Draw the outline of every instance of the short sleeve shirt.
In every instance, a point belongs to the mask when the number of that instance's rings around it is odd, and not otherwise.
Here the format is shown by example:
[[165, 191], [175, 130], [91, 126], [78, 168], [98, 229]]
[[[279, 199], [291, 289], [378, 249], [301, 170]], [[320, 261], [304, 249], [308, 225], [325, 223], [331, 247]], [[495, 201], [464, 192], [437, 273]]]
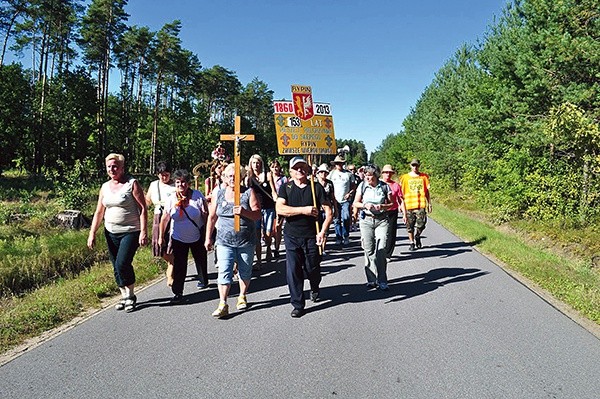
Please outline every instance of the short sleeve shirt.
[[[167, 202], [166, 208], [171, 217], [171, 234], [172, 238], [184, 243], [193, 243], [201, 239], [200, 227], [201, 229], [204, 223], [201, 212], [205, 198], [201, 192], [193, 189], [189, 202], [189, 205], [185, 207], [185, 212], [178, 207], [176, 195], [172, 195]], [[197, 224], [195, 226], [191, 220]]]
[[334, 194], [337, 201], [340, 202], [349, 201], [344, 199], [344, 197], [350, 190], [352, 185], [355, 181], [353, 174], [351, 172], [344, 170], [340, 170], [334, 169], [328, 174], [328, 179], [331, 180], [334, 186]]
[[412, 176], [409, 174], [403, 174], [400, 180], [403, 196], [407, 210], [420, 209], [426, 208], [427, 204], [427, 196], [429, 193], [429, 188], [430, 184], [428, 175], [420, 172], [418, 176]]
[[159, 179], [151, 183], [148, 190], [148, 193], [154, 206], [154, 214], [160, 214], [165, 207], [167, 201], [170, 196], [174, 195], [175, 191], [174, 185], [170, 185], [162, 183]]
[[[285, 199], [287, 205], [295, 207], [308, 206], [312, 206], [313, 202], [312, 191], [310, 182], [303, 188], [297, 186], [295, 182], [293, 180], [281, 186], [278, 195], [281, 198]], [[284, 233], [294, 237], [305, 238], [313, 238], [317, 235], [316, 224], [317, 218], [310, 216], [300, 215], [286, 217], [286, 222], [284, 228]], [[317, 207], [318, 210], [322, 204], [329, 204], [322, 186], [319, 184], [314, 184]]]
[[[387, 199], [390, 192], [389, 186], [385, 182], [380, 181], [374, 186], [372, 186], [364, 181], [363, 181], [358, 188], [358, 191], [362, 193], [362, 203], [365, 204], [369, 203], [372, 204], [383, 204], [387, 202]], [[376, 215], [384, 213], [386, 211], [377, 211], [373, 210], [371, 211], [365, 210], [365, 213], [372, 215]]]

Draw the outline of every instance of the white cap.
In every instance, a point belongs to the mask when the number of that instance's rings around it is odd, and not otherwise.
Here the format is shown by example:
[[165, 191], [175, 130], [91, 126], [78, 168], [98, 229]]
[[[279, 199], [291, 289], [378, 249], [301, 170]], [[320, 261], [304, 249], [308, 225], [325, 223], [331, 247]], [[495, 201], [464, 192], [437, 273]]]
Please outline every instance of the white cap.
[[301, 156], [296, 156], [291, 159], [289, 164], [290, 166], [290, 168], [292, 168], [299, 163], [302, 163], [307, 164], [306, 160]]

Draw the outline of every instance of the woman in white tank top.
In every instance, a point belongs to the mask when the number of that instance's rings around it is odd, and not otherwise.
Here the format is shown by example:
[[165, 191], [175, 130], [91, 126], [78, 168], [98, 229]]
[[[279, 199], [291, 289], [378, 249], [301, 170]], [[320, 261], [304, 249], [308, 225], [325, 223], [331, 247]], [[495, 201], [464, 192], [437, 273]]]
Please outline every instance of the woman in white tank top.
[[143, 191], [137, 180], [125, 175], [125, 160], [123, 154], [108, 154], [105, 160], [106, 170], [110, 180], [103, 184], [100, 190], [97, 206], [90, 229], [87, 244], [91, 250], [95, 245], [96, 233], [103, 219], [105, 227], [104, 231], [109, 252], [109, 257], [113, 265], [116, 282], [121, 292], [122, 299], [114, 307], [118, 310], [125, 310], [129, 313], [135, 309], [137, 299], [134, 293], [135, 274], [132, 263], [136, 251], [139, 246], [147, 244], [147, 209]]

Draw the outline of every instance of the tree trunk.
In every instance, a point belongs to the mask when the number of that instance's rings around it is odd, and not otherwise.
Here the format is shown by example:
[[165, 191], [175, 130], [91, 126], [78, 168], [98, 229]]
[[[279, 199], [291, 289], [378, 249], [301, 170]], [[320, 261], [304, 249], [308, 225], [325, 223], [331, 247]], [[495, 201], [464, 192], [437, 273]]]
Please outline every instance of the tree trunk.
[[103, 148], [106, 152], [108, 143], [107, 136], [106, 123], [106, 119], [108, 104], [108, 93], [110, 66], [110, 50], [108, 47], [105, 58], [104, 72], [103, 81], [103, 108], [102, 121], [104, 137]]
[[140, 61], [138, 67], [138, 80], [139, 78], [138, 85], [137, 102], [138, 122], [137, 126], [139, 129], [140, 123], [141, 107], [142, 103], [143, 91], [143, 76], [142, 71], [144, 64], [144, 58], [142, 57], [141, 56]]
[[159, 71], [157, 77], [157, 84], [156, 89], [154, 110], [153, 117], [153, 127], [151, 143], [151, 155], [150, 159], [149, 172], [151, 173], [153, 169], [156, 162], [156, 155], [158, 123], [159, 109], [161, 88], [162, 84], [162, 71]]
[[98, 75], [97, 95], [98, 107], [96, 115], [96, 123], [98, 131], [98, 144], [97, 142], [98, 150], [98, 161], [100, 168], [103, 164], [102, 160], [104, 153], [103, 145], [104, 137], [103, 139], [102, 118], [102, 83], [102, 69], [100, 66], [98, 69]]
[[15, 11], [11, 19], [6, 32], [3, 43], [2, 52], [0, 56], [0, 66], [2, 66], [6, 51], [8, 41], [11, 33], [12, 27], [15, 23], [16, 19], [20, 13], [19, 11]]

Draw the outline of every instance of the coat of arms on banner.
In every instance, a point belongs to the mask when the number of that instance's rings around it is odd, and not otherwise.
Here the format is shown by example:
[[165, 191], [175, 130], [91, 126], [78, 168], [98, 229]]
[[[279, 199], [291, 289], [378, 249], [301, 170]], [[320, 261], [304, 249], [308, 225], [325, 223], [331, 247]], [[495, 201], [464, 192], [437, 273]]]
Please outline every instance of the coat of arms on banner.
[[294, 108], [294, 114], [299, 118], [303, 120], [307, 120], [311, 119], [314, 115], [313, 100], [312, 98], [311, 87], [309, 86], [292, 85], [292, 100]]

